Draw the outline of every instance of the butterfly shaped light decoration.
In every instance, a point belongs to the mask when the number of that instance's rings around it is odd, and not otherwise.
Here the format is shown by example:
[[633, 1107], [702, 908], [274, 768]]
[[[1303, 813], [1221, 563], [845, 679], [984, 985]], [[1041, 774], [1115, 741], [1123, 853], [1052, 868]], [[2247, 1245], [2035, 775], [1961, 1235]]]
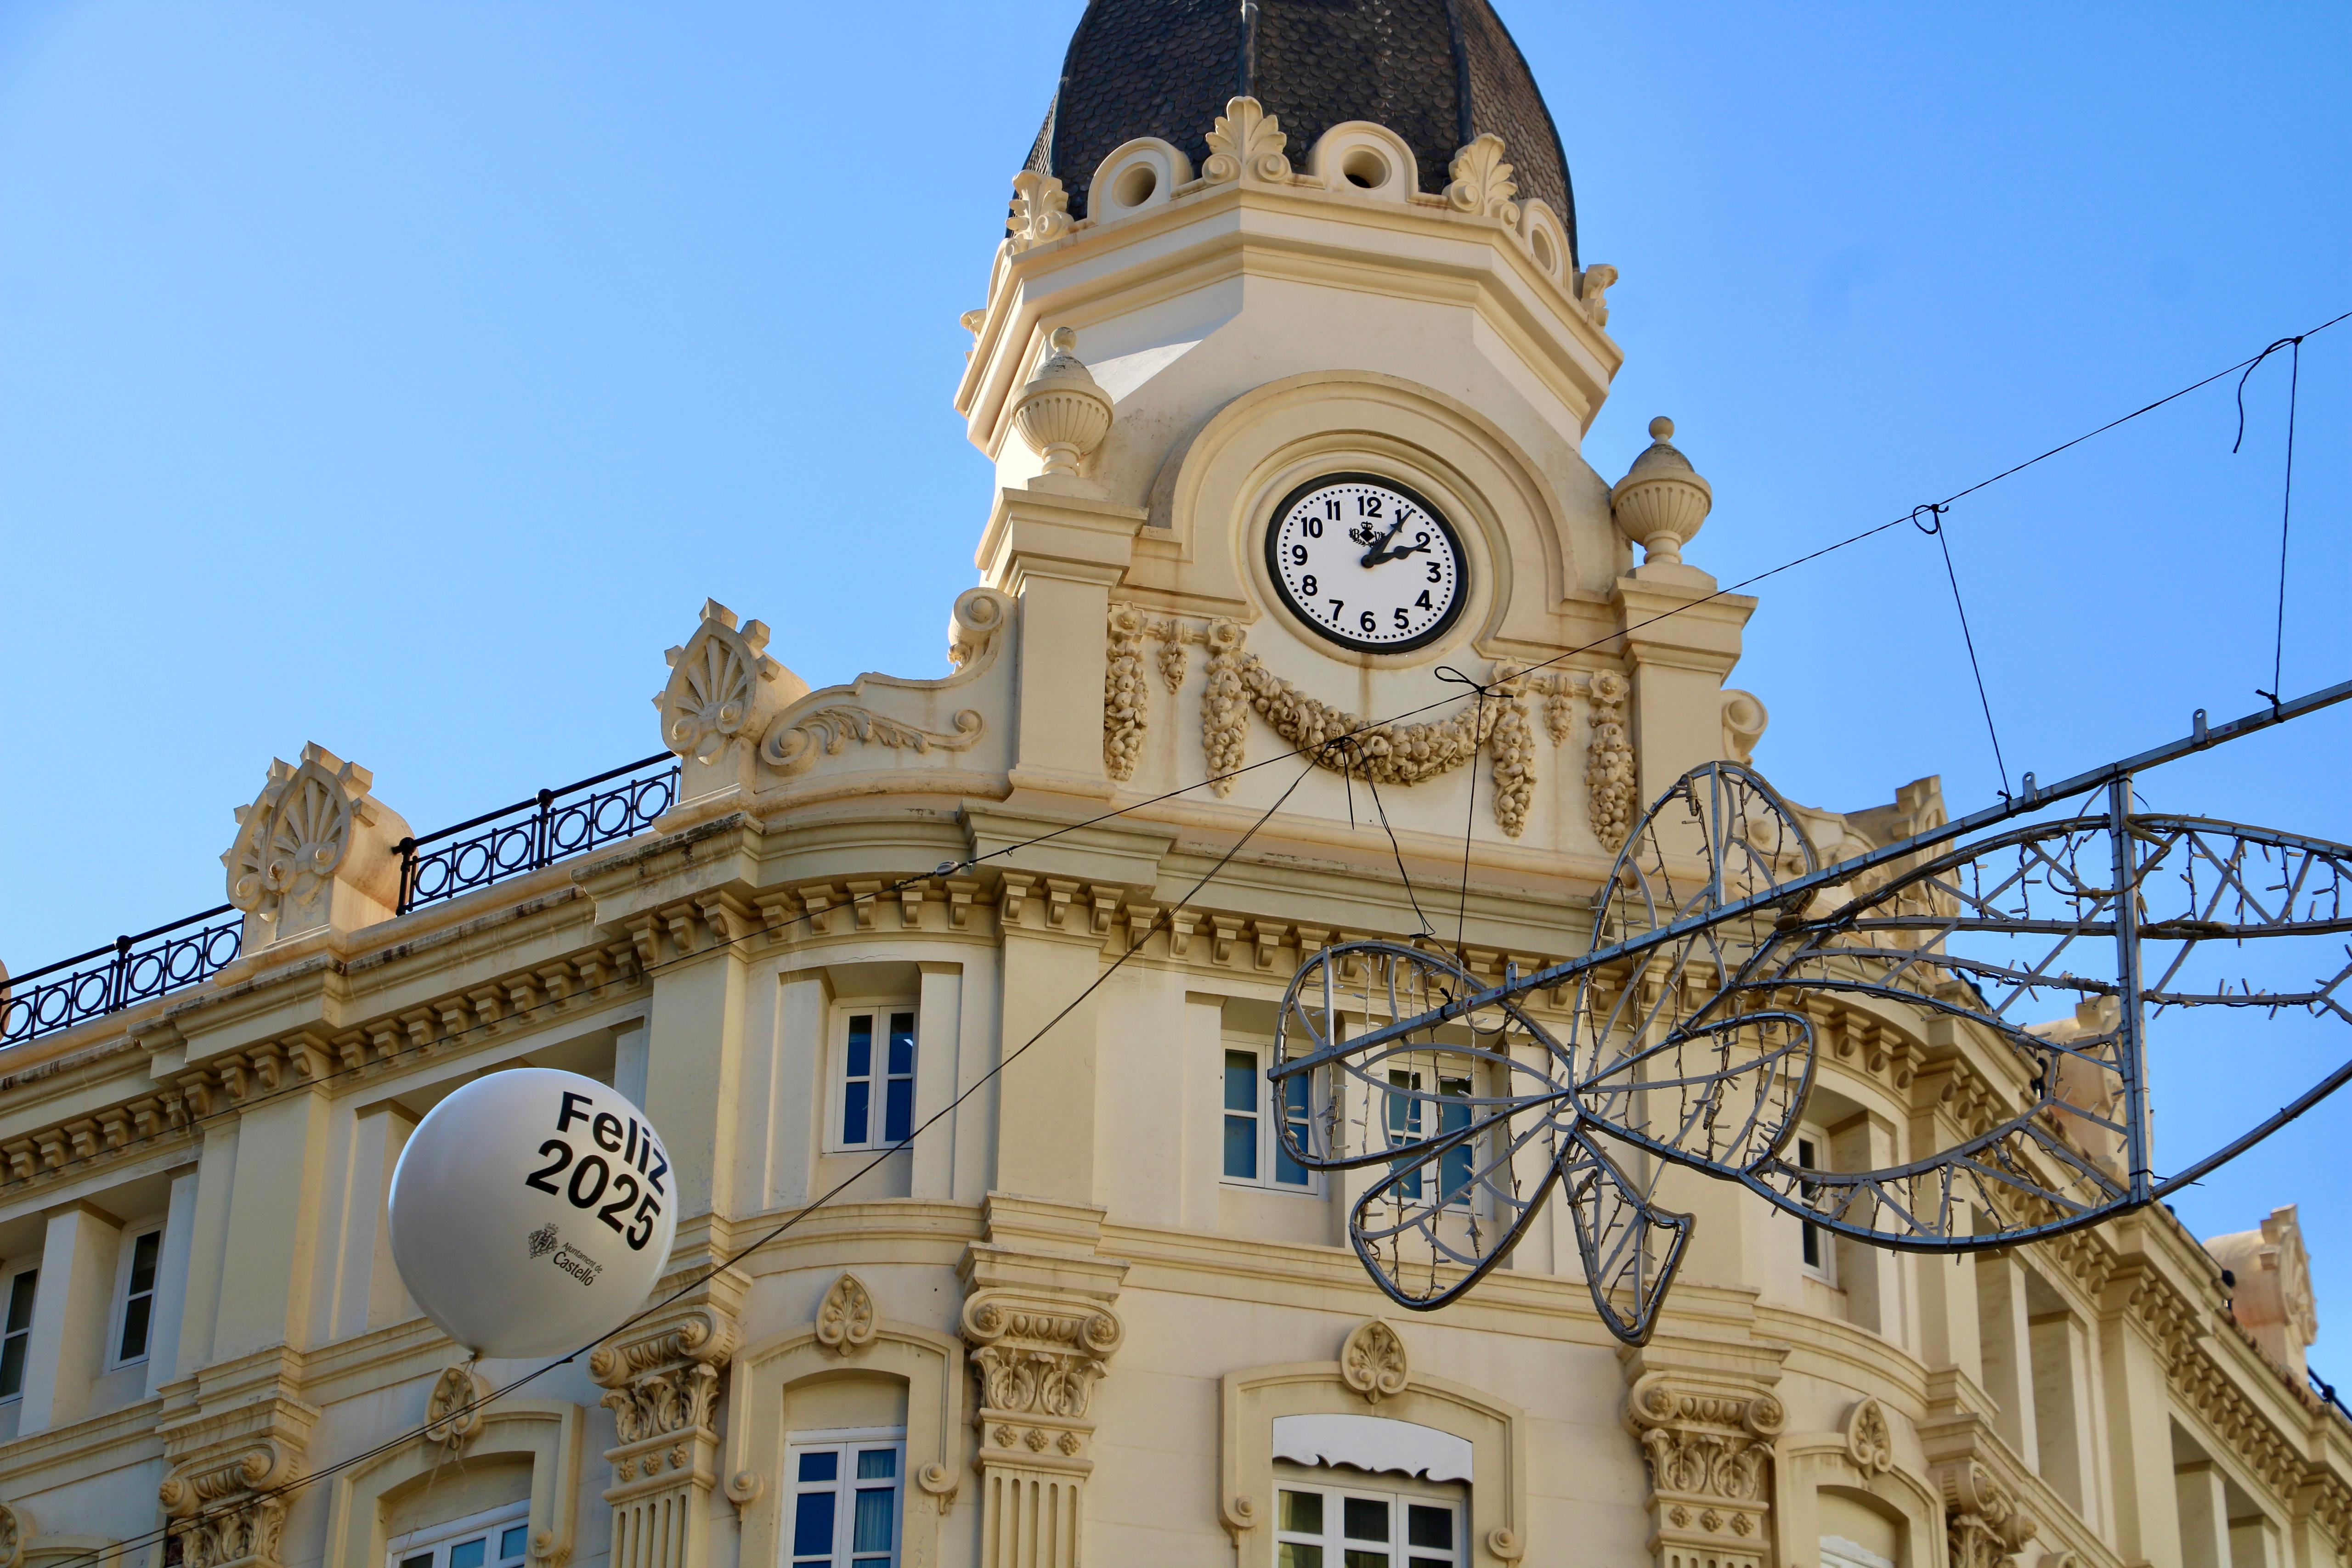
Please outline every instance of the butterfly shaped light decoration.
[[[1684, 775], [1634, 828], [1596, 901], [1584, 956], [1490, 986], [1449, 955], [1418, 945], [1358, 940], [1318, 951], [1296, 973], [1281, 1011], [1272, 1078], [1284, 1150], [1307, 1168], [1348, 1175], [1350, 1240], [1378, 1285], [1403, 1307], [1430, 1311], [1458, 1298], [1507, 1257], [1557, 1186], [1597, 1311], [1619, 1339], [1645, 1342], [1693, 1233], [1694, 1219], [1658, 1202], [1660, 1177], [1676, 1166], [1738, 1184], [1822, 1231], [1875, 1246], [1929, 1252], [1992, 1249], [2079, 1228], [2160, 1197], [2232, 1156], [2352, 1077], [2349, 1062], [2250, 1133], [2159, 1184], [2149, 1172], [2144, 1020], [2175, 1008], [2294, 1009], [2352, 1022], [2352, 846], [2215, 821], [2131, 811], [2134, 774], [2352, 696], [2348, 683], [2210, 730], [2200, 711], [2189, 738], [2019, 797], [1825, 867], [1794, 811], [1748, 768], [1717, 761]], [[1822, 1054], [1901, 1057], [1878, 1150], [1823, 1169], [1790, 1157]], [[2276, 983], [2277, 938], [2323, 940], [2315, 980]], [[2217, 959], [2263, 937], [2263, 984], [2218, 977]]]

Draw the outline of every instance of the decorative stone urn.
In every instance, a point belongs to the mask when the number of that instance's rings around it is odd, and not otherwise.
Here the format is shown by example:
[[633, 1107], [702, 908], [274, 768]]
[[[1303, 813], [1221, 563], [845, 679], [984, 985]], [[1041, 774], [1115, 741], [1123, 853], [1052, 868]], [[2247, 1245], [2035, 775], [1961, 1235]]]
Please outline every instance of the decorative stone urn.
[[1681, 548], [1700, 529], [1712, 507], [1711, 487], [1670, 440], [1675, 429], [1673, 420], [1660, 415], [1648, 425], [1654, 443], [1636, 457], [1626, 475], [1612, 490], [1612, 511], [1617, 528], [1628, 540], [1645, 548], [1644, 567], [1682, 566]]
[[1102, 443], [1115, 417], [1112, 401], [1073, 352], [1076, 335], [1070, 328], [1059, 328], [1048, 339], [1053, 353], [1016, 396], [1012, 421], [1025, 443], [1045, 459], [1045, 475], [1077, 477], [1082, 462]]

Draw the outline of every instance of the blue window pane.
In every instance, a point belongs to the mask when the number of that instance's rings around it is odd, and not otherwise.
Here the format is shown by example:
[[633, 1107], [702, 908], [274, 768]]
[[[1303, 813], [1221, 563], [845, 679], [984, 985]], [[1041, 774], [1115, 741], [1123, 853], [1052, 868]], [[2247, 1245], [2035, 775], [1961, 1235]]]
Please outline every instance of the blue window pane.
[[852, 1551], [859, 1552], [889, 1551], [893, 1543], [895, 1488], [862, 1489], [856, 1494], [853, 1527]]
[[871, 1085], [866, 1082], [852, 1082], [845, 1086], [843, 1141], [849, 1145], [863, 1145], [867, 1141], [868, 1112]]
[[862, 1451], [857, 1458], [856, 1476], [858, 1479], [890, 1479], [897, 1475], [897, 1456], [894, 1449], [882, 1448]]
[[838, 1454], [829, 1451], [805, 1453], [801, 1456], [797, 1479], [800, 1482], [831, 1481], [837, 1478]]
[[525, 1550], [528, 1532], [528, 1525], [518, 1525], [509, 1528], [503, 1532], [500, 1539], [499, 1556], [502, 1561], [520, 1557]]
[[1302, 1073], [1283, 1081], [1283, 1101], [1286, 1118], [1295, 1123], [1303, 1124], [1308, 1120], [1310, 1083], [1307, 1075]]
[[849, 1023], [847, 1052], [847, 1074], [852, 1077], [866, 1077], [871, 1074], [873, 1021], [871, 1015], [854, 1015]]
[[815, 1556], [829, 1559], [834, 1545], [835, 1493], [827, 1491], [801, 1494], [798, 1498], [794, 1521], [793, 1552], [795, 1556]]
[[1257, 1065], [1255, 1052], [1229, 1051], [1224, 1054], [1224, 1108], [1231, 1112], [1254, 1112], [1257, 1105]]
[[1452, 1510], [1444, 1507], [1413, 1503], [1408, 1509], [1408, 1541], [1411, 1545], [1450, 1548], [1454, 1544]]
[[[1284, 1081], [1282, 1091], [1283, 1115], [1292, 1137], [1303, 1146], [1307, 1143], [1310, 1121], [1309, 1105], [1309, 1082], [1304, 1074]], [[1276, 1156], [1276, 1179], [1277, 1183], [1297, 1186], [1309, 1186], [1310, 1173], [1294, 1159], [1278, 1141]]]
[[885, 1141], [895, 1143], [908, 1137], [912, 1131], [912, 1113], [913, 1082], [909, 1077], [890, 1080], [887, 1084], [886, 1103]]
[[888, 1071], [894, 1075], [912, 1074], [915, 1047], [914, 1019], [913, 1013], [896, 1013], [891, 1015], [888, 1045]]
[[487, 1553], [488, 1541], [486, 1537], [474, 1539], [458, 1543], [451, 1549], [448, 1559], [448, 1568], [482, 1568]]
[[1292, 1157], [1285, 1147], [1277, 1144], [1275, 1153], [1276, 1165], [1275, 1178], [1278, 1184], [1304, 1186], [1310, 1184], [1311, 1174]]
[[[1473, 1166], [1473, 1151], [1466, 1144], [1442, 1155], [1440, 1165], [1441, 1198], [1449, 1204], [1467, 1198]], [[1438, 1108], [1438, 1129], [1441, 1135], [1463, 1131], [1470, 1125], [1472, 1107], [1465, 1103], [1442, 1102]], [[1441, 1092], [1450, 1096], [1467, 1096], [1469, 1086], [1467, 1080], [1440, 1080]]]
[[1228, 1178], [1255, 1179], [1257, 1172], [1256, 1123], [1254, 1117], [1228, 1115], [1224, 1120], [1223, 1173]]

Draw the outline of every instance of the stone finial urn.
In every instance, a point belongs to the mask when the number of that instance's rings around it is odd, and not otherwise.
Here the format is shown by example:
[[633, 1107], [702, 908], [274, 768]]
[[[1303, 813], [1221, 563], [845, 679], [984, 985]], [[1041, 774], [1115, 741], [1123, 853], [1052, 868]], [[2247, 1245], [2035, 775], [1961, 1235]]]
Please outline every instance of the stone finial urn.
[[1612, 490], [1612, 511], [1617, 528], [1628, 540], [1644, 547], [1644, 566], [1680, 566], [1682, 547], [1699, 530], [1711, 508], [1711, 487], [1670, 440], [1675, 429], [1673, 420], [1660, 415], [1648, 425], [1654, 444], [1637, 456], [1626, 475]]
[[1048, 339], [1053, 352], [1016, 396], [1012, 421], [1025, 443], [1045, 460], [1045, 475], [1076, 476], [1085, 459], [1099, 446], [1114, 418], [1113, 402], [1074, 353], [1076, 335], [1070, 328], [1059, 328]]

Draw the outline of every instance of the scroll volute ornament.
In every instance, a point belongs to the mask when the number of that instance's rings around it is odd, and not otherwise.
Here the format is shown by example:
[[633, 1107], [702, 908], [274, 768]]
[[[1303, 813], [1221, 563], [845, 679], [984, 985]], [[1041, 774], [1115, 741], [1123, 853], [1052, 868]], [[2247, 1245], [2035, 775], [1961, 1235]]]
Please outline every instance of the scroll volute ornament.
[[1712, 507], [1712, 488], [1670, 441], [1675, 428], [1672, 420], [1661, 415], [1648, 425], [1654, 444], [1638, 455], [1612, 492], [1612, 513], [1621, 535], [1645, 549], [1644, 567], [1675, 567], [1682, 565], [1681, 549], [1698, 532]]
[[368, 793], [373, 773], [312, 743], [305, 746], [299, 765], [273, 758], [263, 788], [253, 802], [234, 810], [238, 831], [223, 858], [227, 901], [247, 915], [247, 951], [329, 926], [351, 930], [391, 917], [399, 897], [399, 841], [408, 836], [407, 823]]
[[746, 791], [753, 787], [758, 743], [775, 714], [808, 693], [807, 683], [765, 653], [770, 630], [756, 619], [739, 627], [735, 612], [715, 600], [705, 600], [695, 635], [664, 654], [672, 674], [654, 702], [660, 712], [663, 743], [681, 758], [680, 801], [688, 801], [731, 786]]
[[1050, 355], [1015, 397], [1010, 418], [1024, 443], [1045, 460], [1044, 477], [1077, 478], [1085, 460], [1096, 451], [1109, 431], [1115, 413], [1112, 399], [1096, 382], [1085, 365], [1075, 356], [1076, 332], [1066, 327], [1055, 329], [1049, 337]]
[[1202, 177], [1213, 185], [1247, 179], [1276, 183], [1289, 182], [1293, 170], [1285, 152], [1286, 138], [1276, 117], [1267, 114], [1258, 100], [1245, 96], [1230, 99], [1224, 114], [1219, 117], [1206, 139], [1212, 155], [1202, 165]]
[[0, 1568], [22, 1568], [26, 1543], [37, 1531], [29, 1515], [15, 1505], [0, 1504]]
[[1973, 1461], [1963, 1461], [1942, 1469], [1937, 1476], [1946, 1509], [1946, 1525], [1952, 1568], [2000, 1568], [2038, 1533], [2039, 1523], [1984, 1467]]
[[446, 1448], [452, 1458], [458, 1456], [483, 1419], [483, 1404], [490, 1395], [489, 1385], [470, 1361], [445, 1368], [427, 1397], [425, 1441]]
[[1847, 1456], [1864, 1476], [1883, 1476], [1894, 1467], [1893, 1434], [1883, 1406], [1875, 1398], [1864, 1398], [1852, 1409], [1846, 1426]]

